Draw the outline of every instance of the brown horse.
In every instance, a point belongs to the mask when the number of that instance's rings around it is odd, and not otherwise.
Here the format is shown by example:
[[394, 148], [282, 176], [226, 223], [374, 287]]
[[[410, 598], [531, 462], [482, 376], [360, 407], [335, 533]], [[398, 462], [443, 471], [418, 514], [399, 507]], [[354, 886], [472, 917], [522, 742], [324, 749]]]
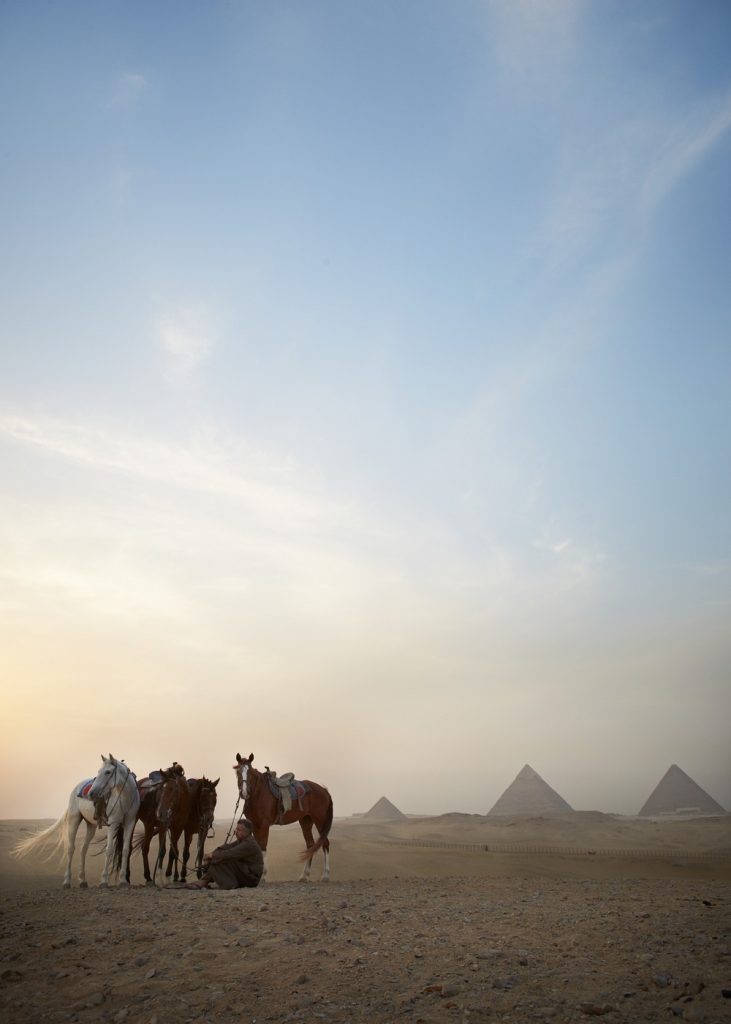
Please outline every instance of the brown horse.
[[[147, 778], [140, 781], [141, 800], [137, 818], [144, 824], [144, 836], [135, 842], [134, 847], [142, 850], [145, 879], [147, 885], [154, 885], [154, 878], [150, 875], [149, 858], [150, 845], [154, 835], [159, 835], [159, 850], [154, 871], [163, 867], [166, 849], [166, 834], [170, 832], [171, 855], [178, 859], [178, 841], [187, 821], [190, 803], [190, 794], [182, 766], [175, 762], [170, 768], [153, 773]], [[170, 864], [166, 873], [166, 879], [172, 874]]]
[[[201, 878], [205, 842], [209, 832], [213, 826], [217, 795], [216, 789], [219, 779], [212, 781], [204, 777], [200, 779], [187, 779], [190, 800], [188, 815], [184, 828], [184, 843], [180, 881], [185, 883], [192, 839], [194, 834], [198, 836], [198, 843], [196, 861], [196, 877]], [[178, 882], [178, 862], [171, 848], [166, 874], [166, 878], [170, 876], [171, 869], [174, 865], [174, 882]]]
[[[324, 864], [322, 881], [329, 881], [329, 834], [333, 819], [333, 803], [331, 795], [325, 787], [309, 780], [302, 780], [308, 788], [285, 815], [280, 814], [279, 797], [272, 792], [267, 775], [252, 767], [253, 753], [245, 760], [238, 752], [236, 758], [237, 764], [233, 766], [236, 773], [240, 797], [244, 800], [244, 814], [253, 824], [254, 836], [265, 855], [264, 862], [264, 877], [266, 873], [266, 854], [269, 830], [272, 824], [284, 825], [299, 821], [308, 851], [302, 855], [305, 862], [299, 881], [308, 881], [314, 855], [320, 848], [324, 852]], [[313, 823], [320, 837], [313, 843]]]

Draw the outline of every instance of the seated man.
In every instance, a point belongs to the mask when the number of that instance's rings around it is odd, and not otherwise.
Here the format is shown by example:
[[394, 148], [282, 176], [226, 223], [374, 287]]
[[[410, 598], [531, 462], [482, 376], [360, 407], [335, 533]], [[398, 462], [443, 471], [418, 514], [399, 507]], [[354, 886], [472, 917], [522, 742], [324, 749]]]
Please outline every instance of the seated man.
[[248, 819], [242, 818], [238, 821], [235, 831], [236, 840], [218, 847], [212, 852], [204, 856], [205, 872], [197, 882], [189, 883], [186, 887], [190, 889], [204, 889], [214, 882], [222, 889], [233, 889], [241, 887], [257, 887], [263, 872], [263, 855], [261, 849], [253, 836], [253, 826]]

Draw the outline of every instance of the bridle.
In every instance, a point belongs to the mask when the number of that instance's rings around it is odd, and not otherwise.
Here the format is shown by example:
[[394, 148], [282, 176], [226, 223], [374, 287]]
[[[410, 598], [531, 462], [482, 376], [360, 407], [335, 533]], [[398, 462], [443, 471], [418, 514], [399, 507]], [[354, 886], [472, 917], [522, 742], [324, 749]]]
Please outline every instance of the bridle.
[[[104, 800], [105, 804], [105, 817], [107, 821], [119, 802], [130, 778], [136, 778], [131, 770], [123, 761], [115, 761], [114, 766], [114, 770], [109, 777], [102, 791], [96, 799]], [[121, 784], [115, 801], [110, 808], [108, 805], [109, 798], [108, 791], [116, 784], [117, 774], [121, 767], [125, 769], [126, 773], [124, 780]]]
[[[215, 799], [212, 808], [203, 815], [202, 810], [199, 811], [199, 826], [198, 833], [201, 837], [205, 831], [205, 838], [212, 838], [215, 834], [214, 829]], [[198, 796], [199, 809], [202, 803], [204, 791], [215, 795], [215, 787], [208, 787], [202, 784]]]
[[[238, 788], [238, 795], [231, 824], [226, 837], [226, 842], [228, 842], [235, 829], [235, 824], [238, 819], [238, 808], [243, 798], [244, 804], [244, 814], [246, 810], [246, 801], [250, 798], [249, 777], [250, 773], [253, 769], [250, 761], [241, 760], [234, 768], [237, 774]], [[246, 779], [242, 780], [243, 770], [243, 764], [247, 764]], [[242, 781], [244, 791], [242, 792]]]

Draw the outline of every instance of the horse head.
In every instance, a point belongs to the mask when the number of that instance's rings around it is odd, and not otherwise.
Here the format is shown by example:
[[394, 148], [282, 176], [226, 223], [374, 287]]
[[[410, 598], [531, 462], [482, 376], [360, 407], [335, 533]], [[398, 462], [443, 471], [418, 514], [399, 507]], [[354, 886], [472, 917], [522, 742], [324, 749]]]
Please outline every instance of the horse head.
[[101, 798], [108, 794], [111, 790], [115, 783], [117, 774], [118, 763], [111, 753], [108, 758], [101, 754], [102, 764], [89, 791], [89, 799], [94, 800]]
[[209, 780], [204, 776], [201, 781], [198, 797], [199, 815], [198, 823], [200, 835], [204, 832], [208, 833], [213, 826], [215, 809], [217, 801], [217, 795], [216, 788], [220, 779], [213, 781]]
[[239, 794], [242, 799], [246, 799], [247, 795], [247, 782], [248, 774], [254, 758], [254, 754], [252, 752], [247, 759], [241, 757], [237, 751], [236, 757], [237, 763], [233, 767], [237, 776]]
[[155, 817], [158, 824], [163, 827], [169, 827], [180, 800], [180, 782], [182, 781], [187, 791], [187, 785], [179, 765], [175, 762], [171, 768], [159, 770], [163, 780], [157, 791], [155, 806]]

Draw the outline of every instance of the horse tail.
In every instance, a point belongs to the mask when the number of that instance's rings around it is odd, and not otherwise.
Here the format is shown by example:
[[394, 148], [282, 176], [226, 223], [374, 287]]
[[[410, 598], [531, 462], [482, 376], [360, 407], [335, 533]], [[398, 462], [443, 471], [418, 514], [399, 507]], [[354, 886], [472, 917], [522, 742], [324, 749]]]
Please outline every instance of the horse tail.
[[34, 851], [40, 847], [47, 847], [48, 851], [43, 859], [47, 861], [62, 851], [66, 852], [68, 844], [68, 832], [66, 827], [68, 816], [68, 809], [54, 824], [24, 839], [17, 842], [11, 851], [11, 855], [16, 858], [22, 857]]
[[334, 810], [332, 797], [326, 789], [328, 797], [328, 806], [324, 823], [317, 840], [313, 846], [307, 848], [304, 852], [300, 854], [299, 859], [302, 861], [310, 860], [322, 847], [327, 839], [332, 826]]

